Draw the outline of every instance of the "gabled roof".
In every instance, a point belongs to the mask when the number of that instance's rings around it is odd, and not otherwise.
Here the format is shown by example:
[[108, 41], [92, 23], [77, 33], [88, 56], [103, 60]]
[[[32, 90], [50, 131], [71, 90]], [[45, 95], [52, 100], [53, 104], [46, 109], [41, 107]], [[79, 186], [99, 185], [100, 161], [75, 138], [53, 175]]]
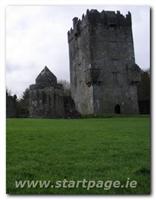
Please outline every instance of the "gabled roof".
[[57, 84], [57, 79], [55, 75], [49, 70], [47, 66], [45, 66], [45, 67], [40, 73], [37, 77], [36, 80], [36, 84], [43, 86], [43, 87], [54, 86]]

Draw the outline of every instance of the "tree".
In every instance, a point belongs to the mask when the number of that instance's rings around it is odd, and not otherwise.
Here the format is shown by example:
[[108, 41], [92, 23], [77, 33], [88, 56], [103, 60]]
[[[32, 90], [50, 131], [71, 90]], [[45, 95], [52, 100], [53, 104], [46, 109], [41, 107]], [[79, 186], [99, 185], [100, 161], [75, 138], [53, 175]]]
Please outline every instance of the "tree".
[[149, 70], [147, 71], [142, 71], [141, 74], [141, 80], [139, 84], [138, 85], [138, 98], [142, 100], [145, 99], [150, 99], [150, 75]]
[[27, 88], [23, 93], [22, 98], [18, 100], [18, 104], [16, 105], [18, 105], [17, 110], [19, 118], [20, 117], [28, 117], [29, 115], [29, 89]]
[[63, 86], [65, 96], [70, 96], [71, 94], [71, 90], [70, 83], [68, 81], [64, 80], [61, 80], [57, 82]]
[[17, 96], [15, 95], [11, 95], [11, 91], [7, 89], [6, 92], [6, 116], [9, 117], [17, 117]]
[[139, 84], [138, 85], [138, 97], [139, 109], [141, 114], [149, 114], [150, 112], [150, 74], [149, 70], [145, 71], [142, 71], [141, 74], [141, 80]]

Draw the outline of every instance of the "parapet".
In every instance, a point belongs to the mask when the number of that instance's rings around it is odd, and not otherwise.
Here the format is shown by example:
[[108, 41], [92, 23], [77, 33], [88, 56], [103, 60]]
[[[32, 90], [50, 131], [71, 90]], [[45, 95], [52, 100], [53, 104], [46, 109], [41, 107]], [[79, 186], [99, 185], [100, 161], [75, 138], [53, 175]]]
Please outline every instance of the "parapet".
[[82, 18], [83, 19], [79, 19], [76, 17], [73, 18], [73, 26], [68, 32], [68, 41], [70, 41], [75, 35], [76, 37], [79, 35], [83, 28], [90, 24], [91, 25], [95, 26], [99, 24], [101, 24], [105, 27], [107, 28], [111, 27], [115, 27], [130, 26], [131, 28], [131, 13], [129, 12], [125, 16], [120, 13], [120, 11], [114, 12], [116, 11], [104, 11], [104, 10], [100, 12], [95, 9], [90, 9], [92, 10], [87, 10], [85, 16], [83, 13]]

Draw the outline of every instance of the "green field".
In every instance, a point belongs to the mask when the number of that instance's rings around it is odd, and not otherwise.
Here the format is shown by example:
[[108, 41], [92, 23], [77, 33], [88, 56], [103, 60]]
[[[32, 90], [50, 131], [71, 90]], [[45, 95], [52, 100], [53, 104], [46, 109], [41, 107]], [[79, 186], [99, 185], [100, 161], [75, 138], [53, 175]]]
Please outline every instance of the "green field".
[[[7, 119], [7, 193], [14, 194], [150, 194], [150, 122], [149, 117], [145, 116], [143, 117], [121, 117], [105, 118], [83, 119]], [[124, 183], [128, 179], [137, 181], [137, 188], [112, 188], [109, 190], [105, 190], [102, 188], [94, 188], [87, 190], [81, 187], [77, 188], [38, 188], [15, 188], [15, 180], [50, 180], [54, 181], [67, 179], [70, 180], [118, 180]]]

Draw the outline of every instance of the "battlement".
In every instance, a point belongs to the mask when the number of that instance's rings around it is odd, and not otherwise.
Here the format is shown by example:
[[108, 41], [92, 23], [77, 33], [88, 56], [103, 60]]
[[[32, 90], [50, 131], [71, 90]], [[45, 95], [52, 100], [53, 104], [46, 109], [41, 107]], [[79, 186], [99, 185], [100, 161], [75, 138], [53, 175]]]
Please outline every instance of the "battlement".
[[80, 33], [86, 26], [91, 25], [95, 26], [99, 24], [103, 25], [106, 28], [112, 27], [116, 27], [131, 26], [131, 13], [129, 12], [125, 16], [120, 13], [120, 11], [114, 12], [116, 11], [106, 11], [104, 10], [100, 12], [95, 9], [88, 10], [88, 8], [85, 15], [83, 13], [82, 18], [83, 19], [79, 19], [76, 17], [73, 18], [73, 26], [68, 32], [68, 40], [70, 41], [74, 36], [78, 36]]

